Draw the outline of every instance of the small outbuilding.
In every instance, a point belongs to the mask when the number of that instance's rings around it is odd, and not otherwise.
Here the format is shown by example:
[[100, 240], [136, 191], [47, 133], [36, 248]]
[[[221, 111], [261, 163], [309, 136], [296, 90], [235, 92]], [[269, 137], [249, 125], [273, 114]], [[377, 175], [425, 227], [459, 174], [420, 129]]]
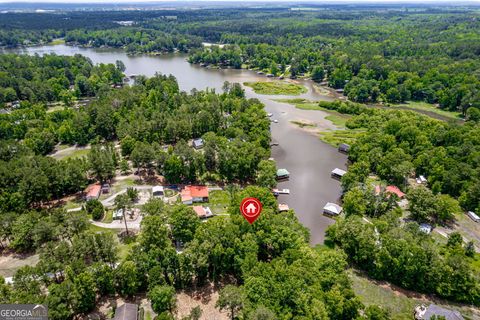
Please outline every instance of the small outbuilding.
[[280, 168], [282, 169], [278, 169], [276, 175], [278, 180], [279, 179], [287, 179], [289, 178], [289, 174], [290, 174], [288, 170], [284, 168]]
[[420, 175], [417, 179], [416, 177], [416, 182], [419, 184], [425, 184], [427, 183], [427, 179], [422, 175]]
[[199, 139], [194, 139], [193, 142], [193, 146], [195, 149], [199, 149], [203, 148], [204, 144], [204, 142], [202, 138], [197, 138]]
[[202, 219], [208, 218], [213, 216], [213, 214], [210, 208], [209, 207], [197, 206], [193, 206], [193, 209], [199, 218]]
[[115, 313], [113, 320], [138, 320], [138, 304], [126, 303], [116, 308]]
[[324, 207], [323, 209], [323, 213], [332, 216], [336, 216], [340, 215], [343, 209], [342, 207], [334, 203], [332, 203], [328, 202]]
[[122, 220], [123, 218], [123, 209], [117, 209], [119, 210], [115, 210], [112, 215], [113, 220]]
[[426, 234], [430, 234], [432, 232], [433, 228], [430, 224], [426, 223], [421, 223], [419, 226], [420, 231], [424, 232]]
[[332, 170], [331, 175], [333, 178], [340, 179], [346, 174], [346, 171], [338, 168], [334, 168], [336, 169]]
[[350, 145], [349, 145], [345, 143], [341, 143], [338, 147], [338, 150], [339, 152], [347, 154], [348, 153], [350, 149]]
[[472, 211], [468, 211], [467, 214], [474, 222], [480, 223], [480, 218], [477, 214]]

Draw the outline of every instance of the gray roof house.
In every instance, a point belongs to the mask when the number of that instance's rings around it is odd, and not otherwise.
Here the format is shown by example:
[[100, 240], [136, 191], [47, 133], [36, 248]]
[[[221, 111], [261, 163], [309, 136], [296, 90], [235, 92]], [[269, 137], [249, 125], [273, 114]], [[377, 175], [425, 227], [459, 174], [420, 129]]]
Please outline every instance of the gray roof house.
[[194, 139], [193, 142], [193, 146], [195, 149], [199, 149], [203, 148], [204, 144], [204, 142], [202, 138], [197, 138], [199, 139]]
[[338, 151], [344, 153], [348, 153], [350, 149], [350, 145], [349, 145], [345, 143], [341, 143], [338, 147]]
[[116, 308], [115, 313], [113, 320], [138, 320], [138, 304], [126, 303]]

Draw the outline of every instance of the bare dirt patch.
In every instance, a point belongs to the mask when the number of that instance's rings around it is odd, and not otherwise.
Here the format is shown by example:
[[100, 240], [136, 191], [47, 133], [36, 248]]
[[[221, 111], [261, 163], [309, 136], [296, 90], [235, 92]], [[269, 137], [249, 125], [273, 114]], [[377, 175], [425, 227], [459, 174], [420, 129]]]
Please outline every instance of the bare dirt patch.
[[177, 293], [177, 317], [180, 319], [190, 314], [191, 309], [199, 305], [202, 310], [201, 320], [228, 320], [229, 318], [227, 312], [223, 312], [216, 308], [215, 305], [218, 299], [219, 294], [218, 292], [221, 288], [213, 284], [209, 284], [200, 288], [183, 290]]
[[37, 254], [30, 255], [10, 254], [2, 254], [0, 257], [0, 276], [9, 277], [13, 276], [18, 269], [24, 266], [34, 266], [38, 263], [39, 259], [39, 255]]

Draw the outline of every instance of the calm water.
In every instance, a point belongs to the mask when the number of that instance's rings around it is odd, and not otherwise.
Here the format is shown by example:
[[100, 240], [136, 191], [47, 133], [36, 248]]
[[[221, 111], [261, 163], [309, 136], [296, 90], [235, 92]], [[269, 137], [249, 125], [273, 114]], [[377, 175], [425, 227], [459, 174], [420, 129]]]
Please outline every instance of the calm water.
[[[286, 168], [291, 174], [290, 180], [279, 184], [278, 188], [290, 188], [291, 195], [279, 196], [279, 202], [284, 202], [294, 209], [300, 222], [311, 230], [311, 244], [323, 243], [325, 228], [335, 221], [322, 215], [322, 209], [326, 202], [336, 202], [340, 194], [340, 186], [339, 182], [330, 178], [330, 171], [336, 167], [345, 168], [346, 156], [338, 153], [336, 149], [322, 142], [315, 135], [302, 130], [291, 123], [292, 120], [315, 121], [317, 125], [329, 127], [329, 122], [324, 119], [325, 113], [318, 111], [299, 110], [290, 105], [273, 101], [281, 96], [268, 96], [255, 94], [250, 88], [245, 88], [247, 97], [260, 99], [266, 106], [266, 111], [274, 114], [273, 119], [277, 119], [279, 123], [272, 123], [272, 139], [280, 145], [272, 147], [272, 156], [276, 159], [278, 168]], [[9, 52], [36, 54], [55, 53], [59, 55], [68, 55], [81, 54], [89, 58], [95, 63], [113, 63], [117, 60], [122, 60], [126, 67], [125, 75], [137, 74], [151, 76], [158, 72], [165, 74], [172, 74], [177, 78], [180, 88], [185, 91], [189, 91], [194, 88], [199, 89], [214, 88], [219, 93], [225, 81], [242, 83], [246, 81], [270, 81], [270, 79], [247, 70], [238, 70], [226, 69], [218, 70], [208, 69], [187, 63], [185, 55], [175, 54], [156, 56], [129, 56], [119, 49], [99, 49], [74, 47], [63, 45], [55, 45], [14, 50]], [[312, 83], [308, 81], [299, 81], [308, 88], [308, 92], [299, 97], [311, 100], [326, 100], [331, 99], [317, 93], [313, 90]]]

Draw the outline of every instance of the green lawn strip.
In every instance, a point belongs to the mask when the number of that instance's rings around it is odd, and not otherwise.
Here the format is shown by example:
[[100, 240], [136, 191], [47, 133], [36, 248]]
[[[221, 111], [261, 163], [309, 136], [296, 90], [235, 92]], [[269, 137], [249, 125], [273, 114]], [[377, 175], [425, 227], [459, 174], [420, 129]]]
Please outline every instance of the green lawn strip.
[[340, 128], [344, 128], [346, 127], [346, 123], [349, 117], [338, 113], [333, 112], [329, 112], [330, 113], [332, 113], [324, 118], [328, 120], [331, 122], [336, 126]]
[[73, 151], [70, 155], [65, 156], [61, 159], [64, 160], [78, 158], [86, 157], [90, 151], [89, 149], [81, 149]]
[[58, 104], [50, 106], [49, 106], [46, 112], [49, 113], [57, 111], [65, 110], [63, 109], [65, 108], [63, 104]]
[[59, 154], [54, 154], [51, 156], [58, 160], [62, 160], [73, 159], [77, 158], [86, 157], [90, 151], [89, 149], [74, 149], [74, 150], [67, 152], [66, 152]]
[[228, 208], [230, 204], [230, 195], [228, 191], [220, 190], [209, 191], [209, 201], [202, 205], [206, 206], [210, 207], [210, 208], [214, 214], [226, 214], [228, 210]]
[[390, 106], [394, 108], [399, 107], [430, 112], [437, 114], [441, 116], [453, 119], [457, 119], [461, 118], [461, 113], [441, 109], [432, 104], [426, 102], [416, 101], [409, 101], [407, 102], [402, 104], [392, 105]]
[[71, 209], [73, 209], [81, 207], [85, 204], [85, 201], [82, 199], [74, 199], [66, 202], [63, 208], [66, 210]]
[[102, 220], [103, 223], [111, 223], [113, 220], [113, 210], [105, 210], [104, 216]]
[[244, 85], [252, 88], [255, 92], [259, 94], [272, 95], [299, 95], [308, 91], [303, 85], [285, 82], [275, 81], [271, 81], [267, 82], [243, 82]]
[[317, 102], [308, 101], [308, 100], [301, 98], [295, 98], [291, 99], [274, 99], [274, 101], [285, 103], [287, 103], [295, 106], [296, 108], [306, 110], [317, 110], [328, 111], [328, 110], [319, 106]]

